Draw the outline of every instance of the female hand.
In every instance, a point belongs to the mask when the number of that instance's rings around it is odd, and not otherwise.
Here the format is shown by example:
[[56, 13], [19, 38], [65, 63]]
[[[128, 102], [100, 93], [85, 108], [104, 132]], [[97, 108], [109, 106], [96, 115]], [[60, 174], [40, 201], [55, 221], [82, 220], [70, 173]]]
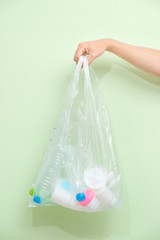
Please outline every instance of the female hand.
[[107, 50], [107, 46], [109, 45], [109, 39], [99, 39], [101, 40], [97, 40], [85, 42], [79, 44], [75, 53], [73, 61], [74, 60], [77, 64], [81, 55], [88, 55], [87, 57], [88, 61], [88, 65], [90, 65], [96, 58], [100, 56]]
[[102, 39], [93, 41], [84, 42], [79, 44], [74, 56], [74, 61], [77, 63], [81, 55], [88, 55], [88, 65], [90, 65], [95, 59], [101, 55], [106, 51], [110, 52], [116, 55], [135, 66], [136, 67], [150, 74], [160, 77], [160, 50], [149, 48], [136, 46], [124, 43], [113, 39], [107, 38], [106, 39]]

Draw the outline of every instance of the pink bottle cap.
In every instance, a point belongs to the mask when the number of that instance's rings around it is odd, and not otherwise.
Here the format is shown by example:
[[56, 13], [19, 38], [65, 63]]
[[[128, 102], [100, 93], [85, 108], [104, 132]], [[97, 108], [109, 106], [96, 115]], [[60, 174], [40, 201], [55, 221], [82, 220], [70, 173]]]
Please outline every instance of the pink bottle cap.
[[85, 199], [83, 201], [79, 202], [80, 205], [85, 206], [86, 206], [91, 202], [95, 195], [94, 191], [90, 189], [89, 189], [85, 191]]

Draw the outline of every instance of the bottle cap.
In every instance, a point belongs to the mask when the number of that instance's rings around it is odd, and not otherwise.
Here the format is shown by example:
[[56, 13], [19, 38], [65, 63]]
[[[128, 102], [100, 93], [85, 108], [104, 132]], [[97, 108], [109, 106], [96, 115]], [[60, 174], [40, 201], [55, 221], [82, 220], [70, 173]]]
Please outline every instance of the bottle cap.
[[34, 196], [33, 201], [39, 204], [42, 202], [41, 198], [38, 196]]
[[79, 202], [80, 205], [85, 206], [86, 206], [91, 202], [95, 195], [94, 191], [90, 189], [87, 189], [85, 192], [85, 199], [84, 200]]
[[83, 193], [78, 193], [76, 196], [76, 200], [80, 202], [84, 200], [85, 198], [85, 194]]
[[29, 190], [29, 193], [32, 197], [34, 193], [34, 189], [33, 188]]
[[71, 186], [69, 182], [65, 180], [61, 180], [60, 184], [61, 188], [66, 189], [64, 190], [70, 191], [71, 190]]

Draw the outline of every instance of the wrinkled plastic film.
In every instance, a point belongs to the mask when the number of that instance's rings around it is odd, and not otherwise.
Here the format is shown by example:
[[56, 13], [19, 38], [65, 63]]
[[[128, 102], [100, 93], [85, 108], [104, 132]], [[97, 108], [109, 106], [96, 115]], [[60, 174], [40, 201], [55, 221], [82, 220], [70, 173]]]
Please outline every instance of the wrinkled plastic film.
[[[68, 88], [62, 109], [58, 119], [56, 128], [53, 132], [44, 159], [45, 160], [34, 186], [29, 206], [51, 206], [56, 204], [76, 210], [89, 212], [102, 211], [119, 205], [121, 197], [121, 186], [120, 182], [121, 176], [119, 167], [112, 140], [109, 119], [105, 103], [100, 89], [99, 82], [93, 70], [89, 69], [86, 56], [81, 56], [76, 68], [73, 78]], [[83, 63], [83, 69], [81, 67]]]

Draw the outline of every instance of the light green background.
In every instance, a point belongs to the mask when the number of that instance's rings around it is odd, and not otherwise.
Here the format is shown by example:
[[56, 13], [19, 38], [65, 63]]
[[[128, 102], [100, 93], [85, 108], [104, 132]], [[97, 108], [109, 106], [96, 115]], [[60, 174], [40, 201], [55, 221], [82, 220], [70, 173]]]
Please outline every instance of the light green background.
[[111, 53], [106, 53], [95, 61], [92, 65], [99, 79], [108, 108], [114, 140], [119, 157], [123, 178], [123, 194], [124, 202], [121, 212], [114, 211], [98, 213], [82, 213], [59, 207], [28, 208], [28, 191], [35, 180], [41, 165], [43, 155], [52, 129], [55, 125], [62, 101], [68, 84], [75, 69], [75, 64], [72, 59], [78, 43], [91, 40], [110, 37], [130, 44], [160, 49], [160, 1], [156, 0], [45, 0], [0, 0], [0, 79], [1, 131], [0, 138], [1, 154], [0, 183], [1, 187], [0, 202], [0, 240], [33, 240], [38, 239], [75, 240], [79, 239], [88, 240], [94, 239], [99, 240], [160, 240], [160, 234], [160, 104], [160, 79], [142, 72]]

